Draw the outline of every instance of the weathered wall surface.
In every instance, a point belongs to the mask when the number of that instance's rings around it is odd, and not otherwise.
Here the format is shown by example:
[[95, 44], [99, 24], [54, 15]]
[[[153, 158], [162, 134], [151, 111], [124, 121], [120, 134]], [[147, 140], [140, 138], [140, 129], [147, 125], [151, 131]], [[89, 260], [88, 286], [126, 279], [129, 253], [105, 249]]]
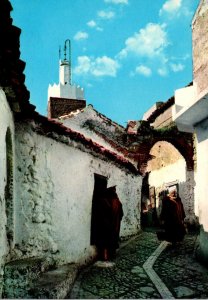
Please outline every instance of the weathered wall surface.
[[192, 24], [192, 33], [193, 55], [193, 72], [194, 80], [197, 84], [199, 94], [204, 91], [208, 89], [207, 83], [208, 73], [208, 54], [207, 56], [208, 50], [208, 25], [207, 27], [208, 21], [208, 2], [205, 0], [200, 5]]
[[[140, 227], [140, 210], [141, 176], [136, 176], [119, 167], [109, 161], [105, 161], [98, 157], [94, 156], [82, 146], [82, 152], [79, 148], [77, 142], [72, 142], [66, 137], [55, 136], [57, 140], [40, 135], [34, 132], [30, 126], [25, 124], [16, 124], [16, 170], [17, 174], [16, 179], [17, 185], [18, 205], [16, 211], [16, 242], [18, 245], [15, 254], [21, 257], [26, 250], [26, 256], [41, 256], [45, 253], [61, 263], [88, 260], [94, 253], [94, 247], [90, 246], [91, 209], [94, 186], [94, 173], [109, 177], [108, 186], [117, 185], [117, 189], [118, 195], [123, 205], [124, 215], [121, 226], [121, 236], [126, 236], [136, 234]], [[34, 130], [37, 126], [33, 123]]]
[[[208, 220], [207, 215], [208, 207], [207, 194], [208, 172], [208, 120], [207, 117], [195, 126], [195, 130], [197, 138], [196, 147], [197, 165], [196, 172], [195, 211], [199, 219], [200, 227], [200, 234], [198, 240], [198, 246], [196, 249], [196, 254], [201, 262], [208, 266]], [[193, 72], [194, 82], [197, 86], [197, 96], [193, 95], [195, 99], [199, 99], [208, 93], [208, 54], [207, 56], [208, 50], [208, 4], [207, 0], [201, 0], [193, 20], [192, 23], [192, 35], [193, 57]]]
[[116, 141], [116, 136], [118, 139], [118, 143], [123, 133], [124, 135], [125, 130], [123, 127], [107, 119], [103, 118], [100, 114], [95, 111], [91, 105], [88, 105], [83, 111], [73, 115], [72, 117], [60, 118], [60, 120], [65, 126], [69, 127], [74, 130], [83, 133], [85, 136], [102, 145], [108, 149], [117, 153], [122, 154], [109, 144], [109, 143], [106, 139], [108, 138]]
[[171, 106], [158, 116], [155, 120], [151, 125], [152, 126], [156, 129], [164, 127], [169, 125], [172, 121], [172, 106]]
[[[8, 145], [6, 145], [6, 137], [9, 132], [9, 134], [13, 143], [14, 132], [14, 128], [13, 117], [9, 106], [6, 99], [4, 92], [0, 89], [0, 146], [1, 144], [0, 151], [0, 164], [1, 168], [0, 185], [0, 295], [2, 287], [1, 285], [2, 273], [2, 267], [4, 263], [9, 250], [9, 245], [8, 245], [6, 229], [7, 223], [7, 218], [6, 209], [7, 205], [6, 200], [7, 202], [6, 195], [6, 189], [8, 176], [7, 175], [7, 157]], [[12, 195], [13, 197], [13, 193], [12, 193], [14, 186], [10, 186]]]

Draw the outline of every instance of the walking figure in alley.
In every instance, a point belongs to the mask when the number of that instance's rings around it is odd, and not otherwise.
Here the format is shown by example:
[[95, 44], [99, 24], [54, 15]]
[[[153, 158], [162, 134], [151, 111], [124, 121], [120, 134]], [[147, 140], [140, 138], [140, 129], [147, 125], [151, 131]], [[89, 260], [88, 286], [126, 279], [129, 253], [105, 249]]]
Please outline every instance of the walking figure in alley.
[[116, 250], [119, 246], [119, 241], [120, 225], [123, 214], [122, 204], [121, 203], [116, 192], [116, 186], [112, 186], [114, 187], [107, 188], [105, 193], [100, 202], [99, 209], [97, 212], [98, 216], [98, 228], [99, 236], [96, 245], [98, 249], [99, 259], [106, 261], [108, 261], [115, 258]]
[[186, 232], [184, 222], [185, 214], [183, 205], [181, 199], [177, 194], [175, 190], [172, 190], [168, 195], [164, 197], [162, 207], [160, 218], [164, 227], [165, 233], [164, 231], [164, 236], [161, 238], [158, 234], [158, 239], [162, 239], [166, 240], [174, 245], [175, 244], [182, 241], [184, 237]]

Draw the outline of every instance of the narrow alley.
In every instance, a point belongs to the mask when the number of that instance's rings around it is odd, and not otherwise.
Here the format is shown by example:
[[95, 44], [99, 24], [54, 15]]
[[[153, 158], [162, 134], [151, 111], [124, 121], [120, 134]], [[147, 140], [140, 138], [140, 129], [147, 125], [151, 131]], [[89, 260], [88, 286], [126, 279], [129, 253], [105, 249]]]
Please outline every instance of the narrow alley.
[[169, 243], [164, 241], [162, 242], [158, 241], [156, 234], [153, 230], [145, 230], [140, 235], [133, 238], [129, 241], [121, 244], [116, 259], [112, 262], [96, 262], [81, 272], [76, 281], [68, 298], [79, 299], [137, 299], [201, 299], [208, 298], [208, 269], [198, 263], [194, 256], [194, 250], [197, 233], [187, 233], [184, 240], [181, 244], [174, 247]]

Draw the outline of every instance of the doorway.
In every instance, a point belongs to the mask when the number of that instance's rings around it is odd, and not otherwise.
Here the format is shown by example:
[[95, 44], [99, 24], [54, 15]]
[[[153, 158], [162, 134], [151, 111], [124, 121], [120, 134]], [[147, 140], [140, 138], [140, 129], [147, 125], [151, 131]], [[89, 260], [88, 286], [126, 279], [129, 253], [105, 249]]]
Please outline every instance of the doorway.
[[5, 195], [6, 216], [7, 217], [6, 232], [8, 242], [11, 247], [13, 241], [14, 235], [13, 237], [14, 232], [13, 215], [14, 208], [13, 201], [13, 156], [12, 139], [11, 132], [9, 128], [8, 127], [6, 134], [5, 140], [6, 144], [6, 171], [7, 177], [6, 175]]
[[99, 206], [99, 202], [104, 192], [107, 187], [108, 180], [107, 177], [98, 174], [94, 174], [94, 189], [92, 203], [91, 225], [91, 245], [95, 245], [98, 237], [97, 226], [97, 222], [98, 222], [96, 213], [98, 210]]

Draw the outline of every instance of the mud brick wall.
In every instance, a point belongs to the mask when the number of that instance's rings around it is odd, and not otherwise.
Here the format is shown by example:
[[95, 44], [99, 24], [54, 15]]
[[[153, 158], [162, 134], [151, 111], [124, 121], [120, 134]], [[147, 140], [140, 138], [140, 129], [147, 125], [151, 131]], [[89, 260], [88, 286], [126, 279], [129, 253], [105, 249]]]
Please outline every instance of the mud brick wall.
[[197, 84], [198, 88], [198, 93], [200, 93], [207, 89], [208, 83], [208, 25], [208, 1], [206, 5], [201, 6], [196, 14], [195, 18], [192, 25], [193, 29], [193, 34], [192, 32], [193, 40], [193, 75], [194, 79]]

